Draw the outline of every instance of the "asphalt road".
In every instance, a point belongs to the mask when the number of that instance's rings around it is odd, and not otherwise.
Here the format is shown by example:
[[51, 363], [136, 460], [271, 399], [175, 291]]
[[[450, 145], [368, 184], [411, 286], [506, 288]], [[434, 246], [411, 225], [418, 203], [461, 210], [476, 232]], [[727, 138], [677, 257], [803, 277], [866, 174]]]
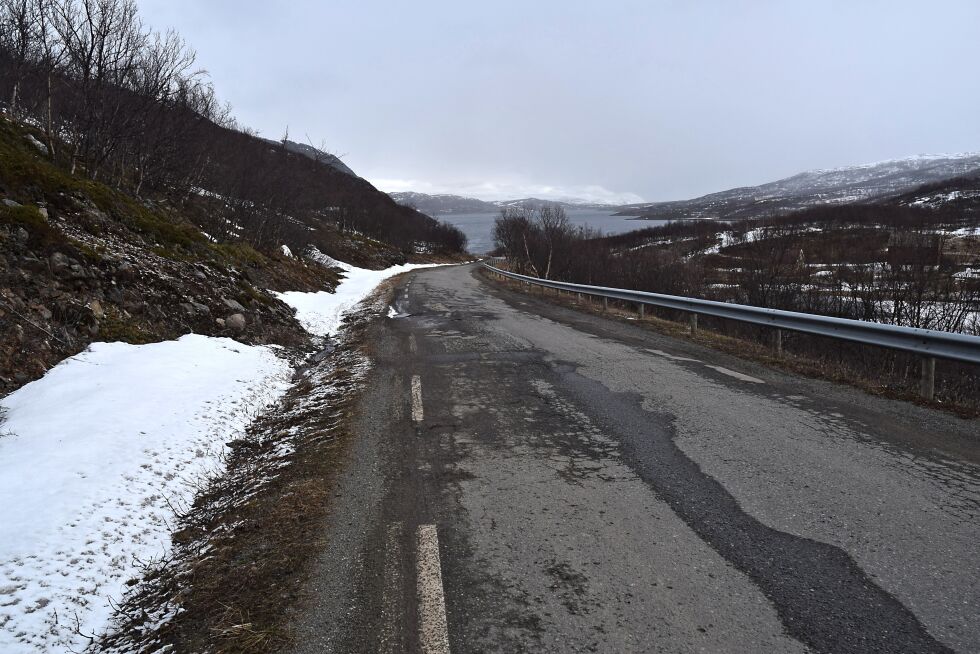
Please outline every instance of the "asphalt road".
[[356, 436], [337, 485], [326, 545], [309, 586], [310, 603], [296, 621], [300, 652], [979, 652], [980, 633], [980, 426], [942, 413], [777, 371], [624, 323], [552, 305], [502, 288], [469, 266], [416, 271], [402, 280], [396, 292], [396, 317], [380, 319], [370, 332], [373, 369], [356, 416]]

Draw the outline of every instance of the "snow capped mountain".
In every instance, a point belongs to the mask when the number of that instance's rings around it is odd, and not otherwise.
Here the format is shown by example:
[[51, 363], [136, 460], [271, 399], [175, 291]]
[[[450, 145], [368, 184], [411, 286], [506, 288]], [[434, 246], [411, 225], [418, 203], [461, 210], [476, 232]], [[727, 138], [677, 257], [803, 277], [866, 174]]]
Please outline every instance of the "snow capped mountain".
[[541, 206], [558, 204], [567, 208], [611, 208], [615, 205], [598, 204], [585, 200], [573, 198], [558, 200], [547, 200], [536, 198], [526, 198], [491, 202], [450, 194], [430, 194], [415, 192], [392, 192], [388, 194], [399, 204], [413, 207], [430, 216], [466, 213], [495, 213], [504, 208], [513, 207], [523, 207], [537, 208]]
[[414, 208], [423, 213], [431, 216], [462, 213], [486, 213], [500, 211], [497, 204], [463, 196], [448, 194], [429, 194], [409, 191], [388, 193], [397, 203]]
[[639, 216], [650, 219], [681, 218], [734, 219], [751, 218], [774, 213], [784, 213], [822, 204], [843, 204], [886, 198], [906, 193], [920, 186], [959, 176], [980, 169], [980, 153], [949, 155], [920, 155], [899, 159], [840, 168], [812, 170], [759, 186], [735, 188], [689, 200], [631, 205], [622, 208], [621, 214]]

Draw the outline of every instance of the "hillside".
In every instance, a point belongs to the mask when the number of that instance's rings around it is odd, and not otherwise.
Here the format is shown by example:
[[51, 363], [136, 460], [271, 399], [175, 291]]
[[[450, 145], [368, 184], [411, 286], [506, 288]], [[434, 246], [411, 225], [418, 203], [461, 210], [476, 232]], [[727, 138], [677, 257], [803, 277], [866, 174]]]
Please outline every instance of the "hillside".
[[652, 219], [709, 219], [732, 220], [755, 218], [801, 210], [815, 206], [853, 203], [903, 194], [923, 185], [962, 175], [980, 169], [980, 154], [921, 156], [842, 168], [810, 171], [758, 186], [731, 189], [688, 200], [632, 205], [621, 208], [620, 214]]
[[280, 141], [275, 141], [268, 139], [263, 139], [268, 143], [274, 145], [283, 145], [288, 151], [303, 155], [315, 161], [324, 163], [333, 168], [341, 172], [354, 177], [358, 177], [354, 171], [350, 168], [336, 155], [326, 152], [311, 145], [295, 142], [287, 139]]

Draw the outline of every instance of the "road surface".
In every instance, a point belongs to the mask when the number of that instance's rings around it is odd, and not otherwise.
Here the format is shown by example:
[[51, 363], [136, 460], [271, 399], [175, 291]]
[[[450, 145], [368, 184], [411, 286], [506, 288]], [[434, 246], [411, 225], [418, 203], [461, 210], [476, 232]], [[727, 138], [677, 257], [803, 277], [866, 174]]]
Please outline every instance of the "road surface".
[[767, 368], [629, 324], [567, 309], [500, 287], [471, 266], [421, 270], [404, 277], [396, 290], [396, 316], [377, 321], [369, 335], [373, 369], [355, 417], [356, 435], [337, 484], [325, 547], [309, 585], [309, 603], [295, 620], [299, 652], [980, 652], [980, 437], [977, 422]]

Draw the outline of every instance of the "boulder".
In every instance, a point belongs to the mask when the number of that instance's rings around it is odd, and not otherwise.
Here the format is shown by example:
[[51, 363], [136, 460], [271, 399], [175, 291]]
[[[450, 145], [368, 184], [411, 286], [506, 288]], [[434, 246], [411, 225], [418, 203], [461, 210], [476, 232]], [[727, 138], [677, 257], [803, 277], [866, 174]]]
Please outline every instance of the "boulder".
[[128, 262], [123, 262], [116, 268], [115, 273], [117, 277], [123, 280], [129, 280], [134, 278], [137, 272], [135, 266]]
[[71, 263], [70, 259], [64, 254], [60, 252], [55, 252], [49, 256], [49, 264], [53, 273], [59, 275], [64, 273], [69, 270]]
[[20, 259], [19, 264], [20, 267], [28, 271], [35, 273], [43, 272], [48, 266], [41, 260], [31, 256], [25, 256]]
[[215, 322], [219, 328], [224, 328], [226, 324], [225, 320], [222, 318], [216, 318]]
[[246, 308], [241, 304], [235, 300], [222, 297], [222, 301], [227, 308], [237, 313], [246, 313]]
[[236, 332], [244, 331], [246, 324], [246, 320], [244, 315], [240, 313], [235, 313], [228, 316], [225, 320], [226, 326], [230, 329]]
[[13, 208], [21, 207], [21, 204], [9, 198], [6, 198], [2, 200], [3, 205]]
[[102, 306], [99, 300], [95, 299], [90, 302], [88, 306], [92, 312], [96, 319], [100, 319], [101, 320], [104, 316], [104, 311]]

